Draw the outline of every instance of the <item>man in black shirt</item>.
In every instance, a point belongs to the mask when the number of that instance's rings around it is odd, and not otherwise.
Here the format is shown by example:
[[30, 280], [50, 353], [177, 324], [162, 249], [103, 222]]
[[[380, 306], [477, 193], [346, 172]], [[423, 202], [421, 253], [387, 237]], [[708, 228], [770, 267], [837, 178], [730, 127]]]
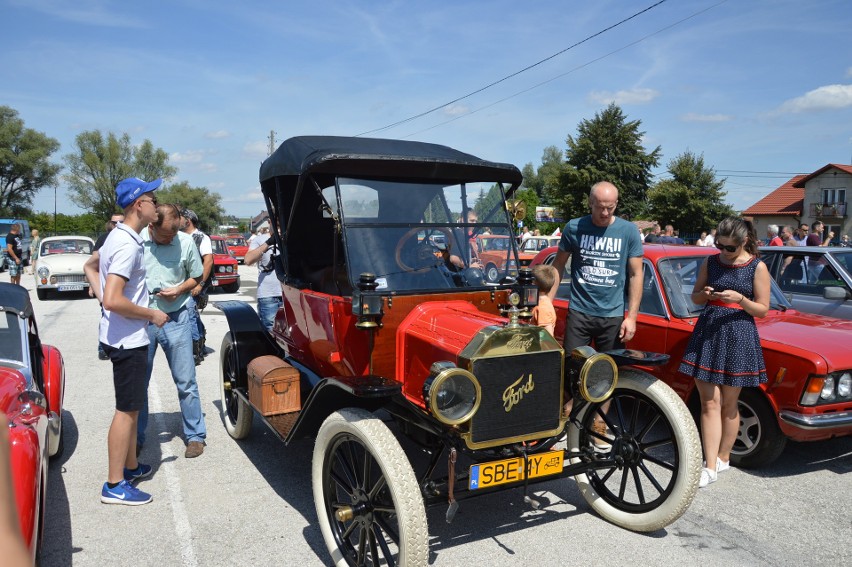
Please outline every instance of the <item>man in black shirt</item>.
[[10, 283], [20, 285], [20, 275], [23, 265], [22, 261], [23, 253], [22, 247], [21, 224], [13, 224], [10, 228], [9, 232], [6, 236], [7, 265], [10, 273]]

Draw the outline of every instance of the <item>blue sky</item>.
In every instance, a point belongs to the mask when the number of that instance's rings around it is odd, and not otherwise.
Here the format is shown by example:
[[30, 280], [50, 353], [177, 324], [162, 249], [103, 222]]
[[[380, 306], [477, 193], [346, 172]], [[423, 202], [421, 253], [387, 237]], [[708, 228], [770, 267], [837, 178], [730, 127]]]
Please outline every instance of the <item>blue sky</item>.
[[[728, 202], [739, 209], [749, 206], [796, 173], [811, 173], [827, 163], [851, 163], [852, 147], [852, 3], [847, 0], [670, 0], [537, 66], [456, 103], [450, 102], [555, 54], [649, 6], [658, 0], [385, 2], [371, 1], [261, 1], [179, 0], [130, 3], [110, 0], [0, 0], [0, 104], [15, 108], [27, 125], [61, 141], [56, 161], [73, 150], [74, 136], [89, 129], [129, 134], [135, 144], [147, 139], [168, 152], [180, 179], [219, 193], [228, 214], [255, 215], [263, 209], [257, 178], [272, 129], [278, 142], [295, 135], [357, 135], [441, 106], [437, 112], [370, 135], [442, 143], [486, 159], [538, 166], [545, 146], [564, 148], [567, 136], [576, 134], [578, 123], [616, 101], [630, 120], [641, 120], [647, 149], [660, 145], [664, 156], [657, 174], [664, 177], [666, 163], [687, 149], [700, 155], [727, 180]], [[35, 201], [36, 210], [53, 211], [54, 192], [46, 189]], [[81, 212], [65, 198], [63, 183], [58, 189], [59, 212]]]

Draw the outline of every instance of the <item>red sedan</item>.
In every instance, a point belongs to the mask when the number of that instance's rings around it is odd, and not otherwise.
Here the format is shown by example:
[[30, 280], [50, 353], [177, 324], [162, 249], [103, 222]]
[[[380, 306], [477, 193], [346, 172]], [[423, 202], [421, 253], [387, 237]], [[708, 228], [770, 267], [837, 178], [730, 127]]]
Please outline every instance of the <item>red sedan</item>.
[[60, 454], [63, 448], [62, 429], [62, 405], [64, 393], [64, 363], [60, 352], [54, 347], [41, 344], [28, 291], [24, 287], [0, 282], [0, 411], [6, 414], [9, 422], [10, 462], [19, 522], [23, 538], [34, 558], [38, 551], [46, 507], [45, 503], [49, 457]]
[[[732, 455], [732, 462], [742, 467], [754, 467], [770, 463], [780, 455], [788, 439], [809, 441], [852, 435], [852, 350], [848, 346], [852, 337], [852, 322], [795, 311], [773, 281], [770, 310], [765, 318], [756, 320], [764, 354], [769, 382], [759, 388], [743, 388], [740, 398], [740, 431]], [[627, 346], [634, 349], [667, 353], [671, 357], [668, 365], [644, 369], [668, 384], [684, 399], [696, 415], [698, 410], [698, 397], [693, 380], [677, 371], [688, 340], [703, 307], [692, 303], [690, 297], [698, 270], [705, 257], [719, 252], [714, 248], [644, 245], [643, 293], [636, 335]], [[554, 303], [558, 314], [556, 333], [560, 339], [564, 332], [570, 276], [566, 273]], [[531, 264], [552, 263], [557, 251], [555, 245], [540, 252]]]
[[237, 260], [240, 263], [244, 263], [244, 258], [248, 250], [248, 245], [245, 239], [241, 236], [232, 236], [228, 235], [226, 239], [227, 248]]

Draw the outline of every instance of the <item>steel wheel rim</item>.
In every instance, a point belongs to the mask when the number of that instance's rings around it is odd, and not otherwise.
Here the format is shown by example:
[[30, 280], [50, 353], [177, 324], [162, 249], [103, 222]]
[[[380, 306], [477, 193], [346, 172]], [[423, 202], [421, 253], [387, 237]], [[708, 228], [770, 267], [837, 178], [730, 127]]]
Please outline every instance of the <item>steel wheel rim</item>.
[[[356, 436], [349, 434], [339, 434], [329, 445], [323, 467], [323, 491], [326, 514], [338, 547], [349, 565], [362, 566], [388, 565], [396, 566], [399, 553], [400, 531], [395, 507], [384, 474], [375, 458]], [[353, 514], [352, 520], [340, 521], [335, 513], [345, 507], [351, 507]]]
[[231, 342], [225, 348], [224, 356], [225, 362], [223, 372], [223, 381], [228, 383], [231, 387], [223, 387], [225, 413], [231, 425], [236, 425], [236, 419], [239, 409], [238, 405], [240, 401], [233, 389], [235, 383], [236, 369], [236, 360], [235, 351]]
[[589, 481], [598, 495], [616, 508], [633, 513], [645, 513], [663, 504], [674, 489], [681, 464], [681, 459], [671, 422], [650, 398], [637, 392], [617, 392], [611, 398], [609, 414], [605, 419], [610, 431], [605, 438], [590, 430], [595, 415], [603, 417], [600, 404], [596, 404], [586, 412], [583, 422], [584, 430], [581, 441], [583, 447], [591, 446], [594, 451], [594, 439], [604, 439], [611, 444], [610, 453], [602, 454], [603, 458], [612, 460], [612, 467], [592, 470], [587, 473]]

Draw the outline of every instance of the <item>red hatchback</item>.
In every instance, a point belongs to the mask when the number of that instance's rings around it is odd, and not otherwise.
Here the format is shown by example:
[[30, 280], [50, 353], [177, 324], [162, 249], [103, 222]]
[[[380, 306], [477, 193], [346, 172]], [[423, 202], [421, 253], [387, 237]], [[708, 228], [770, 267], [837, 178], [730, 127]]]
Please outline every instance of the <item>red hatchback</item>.
[[[765, 318], [756, 320], [765, 359], [769, 381], [759, 388], [743, 388], [740, 398], [740, 430], [732, 455], [732, 462], [742, 467], [754, 467], [770, 463], [780, 455], [788, 439], [809, 441], [852, 435], [852, 350], [848, 346], [852, 337], [852, 322], [795, 311], [773, 281], [770, 310]], [[687, 343], [703, 307], [692, 303], [690, 297], [698, 270], [705, 257], [719, 252], [714, 248], [644, 245], [643, 293], [635, 338], [627, 346], [633, 349], [662, 352], [670, 355], [669, 364], [644, 369], [668, 384], [684, 399], [696, 415], [698, 410], [698, 396], [693, 380], [677, 371]], [[566, 274], [554, 303], [558, 314], [556, 333], [560, 339], [564, 332], [570, 276]], [[557, 251], [555, 245], [540, 252], [531, 264], [552, 263]]]
[[247, 241], [241, 236], [229, 236], [226, 237], [226, 242], [228, 250], [229, 250], [239, 263], [244, 263], [244, 259], [248, 249]]
[[225, 238], [216, 235], [210, 236], [214, 259], [214, 263], [212, 277], [212, 287], [215, 289], [221, 289], [227, 293], [235, 293], [239, 290], [240, 284], [237, 261], [229, 250]]

